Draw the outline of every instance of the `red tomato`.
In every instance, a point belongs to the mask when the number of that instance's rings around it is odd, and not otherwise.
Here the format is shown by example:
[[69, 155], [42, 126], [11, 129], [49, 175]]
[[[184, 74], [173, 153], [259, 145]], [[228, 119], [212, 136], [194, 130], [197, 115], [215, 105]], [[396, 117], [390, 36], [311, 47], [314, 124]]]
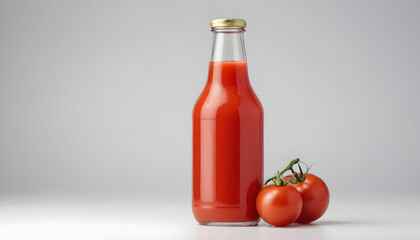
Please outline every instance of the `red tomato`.
[[[299, 217], [295, 222], [304, 223], [309, 223], [314, 221], [320, 218], [326, 211], [328, 207], [330, 195], [327, 186], [324, 181], [320, 178], [312, 174], [308, 173], [306, 176], [304, 181], [293, 184], [293, 185], [301, 195], [303, 201], [303, 205], [302, 210]], [[289, 176], [285, 177], [288, 178]]]
[[264, 221], [275, 226], [285, 226], [290, 224], [296, 220], [299, 216], [301, 212], [302, 208], [302, 198], [299, 193], [294, 187], [289, 185], [281, 186], [276, 186], [273, 184], [265, 187], [260, 191], [257, 197], [256, 203], [256, 207], [259, 214]]

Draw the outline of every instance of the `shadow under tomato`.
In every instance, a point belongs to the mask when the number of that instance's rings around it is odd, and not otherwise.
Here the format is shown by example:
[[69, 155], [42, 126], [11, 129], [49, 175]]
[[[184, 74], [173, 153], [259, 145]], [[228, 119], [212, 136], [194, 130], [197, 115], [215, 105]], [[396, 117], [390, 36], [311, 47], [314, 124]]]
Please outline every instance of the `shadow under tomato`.
[[322, 220], [314, 222], [305, 224], [296, 223], [293, 223], [287, 226], [281, 227], [277, 227], [270, 225], [265, 222], [261, 222], [258, 226], [262, 227], [281, 228], [287, 228], [291, 229], [298, 228], [313, 228], [325, 226], [329, 226], [348, 225], [365, 225], [374, 222], [362, 221], [355, 221], [345, 220], [327, 221]]
[[312, 223], [306, 224], [293, 223], [289, 225], [281, 227], [277, 227], [266, 223], [264, 222], [261, 223], [260, 222], [258, 226], [261, 227], [278, 228], [281, 229], [281, 228], [285, 229], [302, 228], [310, 228], [317, 227], [317, 224]]

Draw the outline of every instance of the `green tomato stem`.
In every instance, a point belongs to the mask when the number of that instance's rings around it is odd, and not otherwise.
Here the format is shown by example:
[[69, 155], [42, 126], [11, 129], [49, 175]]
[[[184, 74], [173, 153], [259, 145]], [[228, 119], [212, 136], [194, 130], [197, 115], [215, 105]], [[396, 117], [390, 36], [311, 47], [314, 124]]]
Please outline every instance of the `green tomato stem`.
[[[270, 181], [273, 181], [276, 186], [281, 186], [285, 185], [284, 181], [281, 178], [281, 177], [286, 171], [290, 170], [294, 175], [296, 177], [295, 171], [293, 170], [293, 166], [299, 162], [299, 158], [292, 160], [285, 169], [284, 169], [280, 172], [279, 172], [274, 176], [268, 179], [267, 180], [264, 185], [268, 185], [266, 184]], [[299, 178], [298, 181], [300, 180]]]

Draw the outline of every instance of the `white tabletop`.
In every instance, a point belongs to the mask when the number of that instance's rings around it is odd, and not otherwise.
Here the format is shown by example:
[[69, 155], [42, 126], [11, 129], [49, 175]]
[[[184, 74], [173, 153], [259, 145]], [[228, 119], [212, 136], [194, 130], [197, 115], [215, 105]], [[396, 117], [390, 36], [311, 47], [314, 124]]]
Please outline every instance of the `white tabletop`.
[[66, 198], [53, 198], [16, 198], [0, 199], [0, 239], [32, 239], [90, 239], [237, 239], [285, 239], [289, 240], [298, 239], [387, 239], [420, 239], [420, 214], [419, 197], [388, 198], [390, 197], [332, 199], [328, 211], [320, 220], [308, 225], [293, 224], [287, 227], [279, 228], [271, 227], [262, 221], [257, 227], [211, 227], [198, 225], [191, 214], [190, 201], [156, 197], [146, 199], [142, 198], [132, 198], [128, 200], [111, 200], [107, 198], [74, 199]]

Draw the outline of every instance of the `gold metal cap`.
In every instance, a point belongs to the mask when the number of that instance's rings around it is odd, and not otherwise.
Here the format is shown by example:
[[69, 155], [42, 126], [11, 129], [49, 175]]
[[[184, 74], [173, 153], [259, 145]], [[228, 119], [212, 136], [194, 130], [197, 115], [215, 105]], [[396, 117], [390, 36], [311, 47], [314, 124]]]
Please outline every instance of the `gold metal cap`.
[[210, 26], [211, 28], [222, 27], [234, 27], [245, 28], [246, 26], [246, 21], [241, 19], [213, 19], [212, 21], [211, 19]]

